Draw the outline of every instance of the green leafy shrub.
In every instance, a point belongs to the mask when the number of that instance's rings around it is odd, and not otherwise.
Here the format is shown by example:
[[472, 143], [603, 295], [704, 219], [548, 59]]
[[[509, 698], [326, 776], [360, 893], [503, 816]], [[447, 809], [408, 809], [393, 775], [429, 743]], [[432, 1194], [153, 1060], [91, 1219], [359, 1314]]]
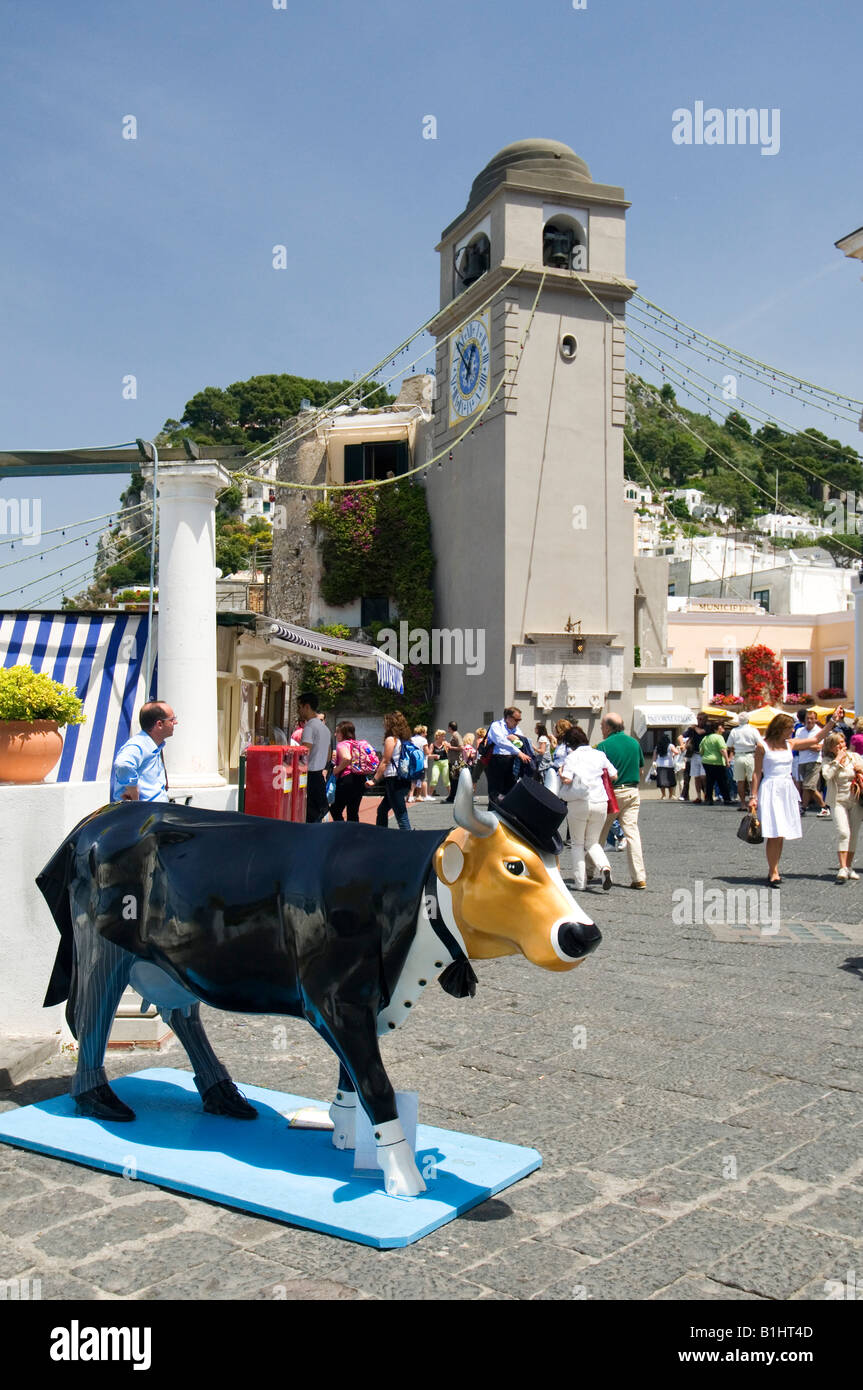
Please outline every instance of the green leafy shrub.
[[[424, 489], [415, 484], [383, 485], [378, 493], [372, 488], [341, 491], [331, 500], [313, 505], [309, 518], [324, 531], [321, 594], [327, 603], [338, 607], [364, 595], [385, 594], [393, 599], [398, 616], [392, 622], [407, 621], [410, 627], [429, 631], [433, 624], [433, 585], [434, 563], [431, 540], [431, 526]], [[400, 708], [411, 725], [429, 720], [432, 709], [429, 669], [407, 665], [404, 674], [404, 695], [376, 687], [373, 699], [379, 709]], [[375, 639], [382, 624], [376, 624]]]
[[82, 703], [75, 690], [52, 680], [47, 674], [34, 672], [30, 666], [14, 666], [0, 671], [0, 721], [24, 721], [51, 720], [62, 726], [68, 724], [81, 724], [85, 722]]
[[[333, 662], [310, 662], [303, 664], [300, 690], [316, 693], [322, 711], [332, 710], [340, 701], [349, 698], [355, 683], [353, 679], [354, 671], [351, 667]], [[351, 631], [346, 625], [337, 624], [319, 625], [315, 630], [333, 637], [347, 640], [351, 639]]]

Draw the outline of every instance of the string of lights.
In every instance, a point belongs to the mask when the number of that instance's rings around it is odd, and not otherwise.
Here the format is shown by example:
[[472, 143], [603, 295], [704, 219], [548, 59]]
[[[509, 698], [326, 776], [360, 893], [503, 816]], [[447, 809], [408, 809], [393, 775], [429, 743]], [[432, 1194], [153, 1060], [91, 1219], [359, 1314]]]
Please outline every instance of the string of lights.
[[[797, 382], [797, 389], [807, 388], [822, 395], [844, 403], [851, 410], [863, 406], [863, 401], [811, 382], [795, 374], [788, 373], [781, 369], [774, 367], [716, 340], [687, 324], [676, 315], [671, 314], [636, 291], [633, 297], [668, 320], [678, 325], [690, 339], [697, 339], [704, 342], [708, 342], [723, 353], [761, 369], [762, 373], [770, 373], [770, 381], [775, 377], [783, 377], [786, 381]], [[615, 276], [615, 280], [625, 289], [630, 289], [626, 282]]]
[[[667, 519], [676, 530], [680, 524], [679, 519], [674, 516], [665, 500], [661, 495], [662, 489], [658, 486], [650, 475], [645, 464], [638, 454], [628, 436], [624, 430], [624, 440], [645, 477], [653, 495], [662, 507]], [[720, 582], [726, 584], [736, 597], [749, 601], [751, 595], [735, 592], [732, 587], [732, 581], [736, 576], [726, 577], [717, 570], [708, 556], [702, 553], [700, 558], [706, 566]]]
[[[680, 389], [698, 401], [695, 391], [700, 391], [705, 397], [705, 403], [711, 411], [717, 408], [710, 406], [711, 395], [715, 400], [720, 398], [703, 387], [694, 387], [681, 376], [680, 368], [671, 365], [665, 366], [662, 350], [643, 338], [629, 327], [626, 332], [636, 341], [644, 344], [648, 357], [648, 364], [656, 369], [657, 363], [661, 374], [675, 379]], [[773, 442], [765, 445], [774, 458], [784, 461], [794, 469], [809, 475], [832, 489], [836, 484], [800, 460], [783, 452]], [[792, 434], [796, 433], [793, 427], [775, 417], [771, 417], [742, 398], [736, 398], [750, 405], [750, 411], [735, 411], [757, 425], [759, 420], [752, 418], [755, 412], [764, 417], [764, 423], [786, 424]], [[832, 451], [840, 453], [844, 461], [852, 461], [847, 459], [847, 451], [827, 441], [817, 440], [819, 447], [829, 447]], [[645, 363], [645, 356], [635, 351], [641, 363]], [[656, 355], [657, 361], [649, 362], [652, 355]], [[718, 419], [723, 420], [721, 412], [717, 410]]]
[[[128, 537], [131, 541], [137, 537], [144, 537], [138, 543], [125, 553], [124, 558], [136, 555], [148, 547], [150, 540], [150, 528], [148, 523]], [[33, 608], [58, 596], [66, 596], [66, 590], [71, 586], [67, 580], [49, 592], [32, 601]], [[116, 561], [104, 563], [101, 567], [93, 564], [93, 577], [94, 581], [108, 571]], [[81, 565], [90, 565], [90, 557], [85, 557], [81, 560], [73, 562], [56, 573], [63, 573], [80, 568]], [[54, 576], [40, 576], [38, 581], [31, 581], [32, 584]], [[84, 581], [83, 575], [73, 581], [77, 584]], [[9, 596], [5, 593], [0, 598]]]
[[[63, 525], [40, 531], [41, 536], [48, 536], [61, 533], [65, 536], [67, 531], [107, 519], [110, 526], [115, 516], [126, 515], [126, 509], [116, 506], [111, 512], [74, 522], [68, 522]], [[13, 546], [24, 541], [24, 533], [0, 541], [0, 548], [9, 545]], [[138, 510], [134, 508], [129, 511]]]
[[[259, 465], [265, 463], [283, 448], [291, 447], [320, 428], [321, 422], [348, 396], [352, 398], [357, 386], [372, 379], [383, 364], [390, 363], [395, 364], [397, 356], [405, 353], [412, 342], [428, 330], [428, 325], [439, 315], [440, 310], [434, 315], [401, 345], [362, 377], [359, 382], [336, 397], [324, 407], [315, 412], [309, 412], [311, 418], [302, 429], [298, 430], [276, 447], [278, 440], [269, 441], [268, 445], [260, 447], [268, 449], [268, 453], [260, 455], [257, 461]], [[462, 320], [447, 334], [440, 341], [445, 343], [461, 331], [469, 320], [482, 311], [505, 289], [524, 267], [516, 270], [477, 307], [473, 308], [468, 316]], [[245, 471], [232, 474], [232, 481], [242, 476], [244, 481], [261, 482], [260, 474]], [[434, 341], [421, 355], [414, 355], [414, 365], [435, 350], [438, 342]], [[360, 399], [365, 399], [380, 387], [376, 385]], [[382, 385], [387, 385], [401, 375], [399, 371]], [[463, 291], [452, 303], [456, 304], [467, 291]], [[411, 472], [421, 472], [424, 465]], [[286, 487], [290, 485], [280, 482], [278, 486]], [[273, 480], [269, 480], [272, 486], [276, 485]], [[299, 485], [303, 491], [303, 485]]]
[[[83, 540], [85, 545], [89, 545], [89, 537], [100, 535], [104, 532], [105, 527], [97, 527], [92, 530], [81, 535], [67, 539], [54, 546], [44, 549], [39, 552], [40, 559], [44, 559], [45, 556], [74, 544], [78, 544]], [[20, 556], [0, 564], [0, 570], [21, 564]], [[125, 516], [133, 516], [144, 509], [144, 503], [140, 506], [121, 512]], [[35, 559], [35, 550], [32, 555]]]
[[[659, 406], [690, 434], [707, 450], [721, 461], [723, 465], [739, 475], [753, 488], [767, 497], [772, 503], [777, 504], [775, 493], [770, 493], [706, 440], [666, 401], [645, 382], [645, 388]], [[585, 290], [615, 325], [625, 328], [625, 324], [615, 316], [613, 312], [604, 305], [580, 276], [579, 280]], [[859, 551], [853, 550], [843, 542], [836, 542], [850, 554], [859, 555]], [[777, 503], [785, 511], [793, 514], [793, 510], [780, 498]]]
[[[626, 317], [627, 330], [634, 332], [630, 327], [633, 320], [638, 323], [649, 332], [657, 332], [675, 342], [675, 347], [679, 346], [673, 334], [666, 333], [664, 330], [654, 327], [652, 323], [646, 323], [644, 319], [632, 310], [628, 310]], [[834, 410], [809, 402], [818, 408], [835, 420], [856, 424], [856, 418], [839, 414]], [[683, 370], [715, 385], [715, 379], [683, 363]], [[795, 427], [784, 421], [778, 416], [771, 416], [759, 407], [753, 407], [765, 416], [766, 420], [774, 420], [778, 423], [786, 425], [792, 432], [796, 432]], [[746, 397], [740, 396], [735, 387], [734, 395], [730, 400], [737, 401], [747, 401]], [[705, 357], [712, 361], [718, 360], [706, 353], [699, 352], [699, 356]], [[780, 393], [791, 399], [798, 399], [788, 392], [783, 391]], [[664, 351], [658, 344], [654, 344], [658, 353]], [[830, 448], [838, 452], [837, 446], [830, 444]], [[754, 380], [749, 374], [741, 373], [749, 379]], [[802, 402], [804, 409], [807, 402]], [[726, 403], [730, 398], [725, 397]], [[770, 394], [774, 394], [773, 387]], [[727, 366], [726, 362], [720, 365]]]
[[[78, 561], [74, 561], [51, 572], [40, 574], [34, 578], [0, 594], [0, 599], [5, 598], [14, 593], [21, 593], [27, 589], [43, 583], [48, 579], [53, 578], [69, 570], [77, 568], [83, 565], [91, 565], [92, 557], [86, 556]], [[105, 570], [120, 562], [112, 560], [105, 565]], [[141, 534], [141, 529], [128, 538], [132, 540], [135, 536]], [[149, 522], [142, 529], [149, 532]], [[134, 551], [127, 551], [126, 554], [132, 554]]]
[[[395, 363], [398, 356], [407, 354], [411, 345], [441, 315], [439, 309], [394, 350], [388, 353], [368, 371], [314, 413], [314, 422], [310, 422], [298, 435], [293, 426], [255, 449], [250, 456], [260, 462], [316, 429], [320, 419], [330, 413], [339, 405], [354, 397], [358, 389], [373, 379], [377, 373], [389, 363]], [[445, 342], [462, 330], [466, 323], [478, 313], [482, 312], [511, 282], [525, 267], [520, 265], [501, 285], [497, 286], [481, 304], [471, 309], [467, 317], [459, 322], [441, 341]], [[458, 304], [470, 290], [466, 289], [451, 302], [450, 308]], [[437, 346], [433, 342], [423, 355], [427, 355]], [[401, 374], [397, 372], [388, 381], [394, 380]], [[420, 356], [415, 355], [413, 361], [422, 360]]]
[[[518, 352], [513, 365], [504, 368], [500, 379], [487, 400], [467, 427], [449, 444], [433, 456], [417, 466], [391, 478], [341, 484], [327, 483], [315, 484], [299, 482], [273, 481], [271, 487], [303, 492], [313, 492], [378, 490], [382, 487], [392, 485], [396, 487], [407, 479], [418, 474], [427, 474], [431, 466], [435, 464], [440, 468], [442, 459], [448, 455], [451, 462], [455, 450], [474, 429], [481, 426], [483, 418], [504, 386], [514, 384], [538, 303], [547, 277], [544, 271], [529, 315], [527, 325], [521, 338]], [[241, 470], [232, 474], [233, 478], [258, 481]], [[508, 375], [512, 379], [507, 382]]]

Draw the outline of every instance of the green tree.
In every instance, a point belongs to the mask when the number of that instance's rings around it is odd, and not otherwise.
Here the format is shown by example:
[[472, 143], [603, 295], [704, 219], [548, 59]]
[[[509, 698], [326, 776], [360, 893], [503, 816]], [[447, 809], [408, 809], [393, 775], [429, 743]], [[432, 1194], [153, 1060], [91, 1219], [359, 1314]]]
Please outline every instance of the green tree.
[[[351, 389], [354, 384], [349, 381], [322, 381], [285, 374], [268, 374], [233, 383], [226, 388], [207, 386], [186, 403], [181, 420], [170, 418], [165, 421], [156, 443], [177, 446], [185, 438], [204, 444], [233, 444], [242, 449], [268, 441], [284, 429], [299, 412], [304, 398], [317, 407], [325, 406], [333, 397]], [[378, 383], [368, 382], [356, 387], [356, 394], [367, 408], [375, 408], [392, 402], [394, 398]]]
[[670, 480], [675, 487], [685, 486], [688, 480], [700, 472], [701, 458], [698, 447], [690, 437], [683, 435], [674, 439], [667, 454], [667, 463]]
[[755, 509], [758, 496], [753, 486], [739, 474], [723, 471], [705, 479], [703, 485], [705, 496], [712, 502], [730, 507], [743, 521], [751, 516]]
[[723, 427], [734, 438], [745, 440], [749, 440], [751, 436], [751, 428], [748, 420], [743, 415], [736, 411], [731, 411], [725, 419]]

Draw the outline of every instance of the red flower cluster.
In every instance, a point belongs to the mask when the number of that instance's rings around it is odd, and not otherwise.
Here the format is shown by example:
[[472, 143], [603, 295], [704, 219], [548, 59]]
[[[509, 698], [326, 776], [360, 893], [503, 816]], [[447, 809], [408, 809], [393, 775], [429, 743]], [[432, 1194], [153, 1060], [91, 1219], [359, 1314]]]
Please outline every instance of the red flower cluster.
[[740, 651], [740, 672], [743, 695], [750, 704], [763, 703], [774, 704], [782, 701], [785, 685], [782, 669], [773, 651], [764, 645], [754, 645]]

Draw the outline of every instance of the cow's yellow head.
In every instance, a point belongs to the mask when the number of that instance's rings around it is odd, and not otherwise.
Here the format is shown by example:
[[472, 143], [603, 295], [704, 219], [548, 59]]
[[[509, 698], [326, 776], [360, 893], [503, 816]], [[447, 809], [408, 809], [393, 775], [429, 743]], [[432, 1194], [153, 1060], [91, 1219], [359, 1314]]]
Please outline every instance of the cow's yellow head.
[[556, 855], [535, 847], [495, 813], [475, 809], [470, 772], [462, 771], [454, 806], [456, 827], [438, 849], [434, 861], [435, 873], [451, 894], [453, 916], [465, 942], [469, 958], [480, 959], [520, 953], [535, 964], [551, 971], [566, 971], [581, 963], [602, 937], [592, 920], [583, 913], [563, 883]]

